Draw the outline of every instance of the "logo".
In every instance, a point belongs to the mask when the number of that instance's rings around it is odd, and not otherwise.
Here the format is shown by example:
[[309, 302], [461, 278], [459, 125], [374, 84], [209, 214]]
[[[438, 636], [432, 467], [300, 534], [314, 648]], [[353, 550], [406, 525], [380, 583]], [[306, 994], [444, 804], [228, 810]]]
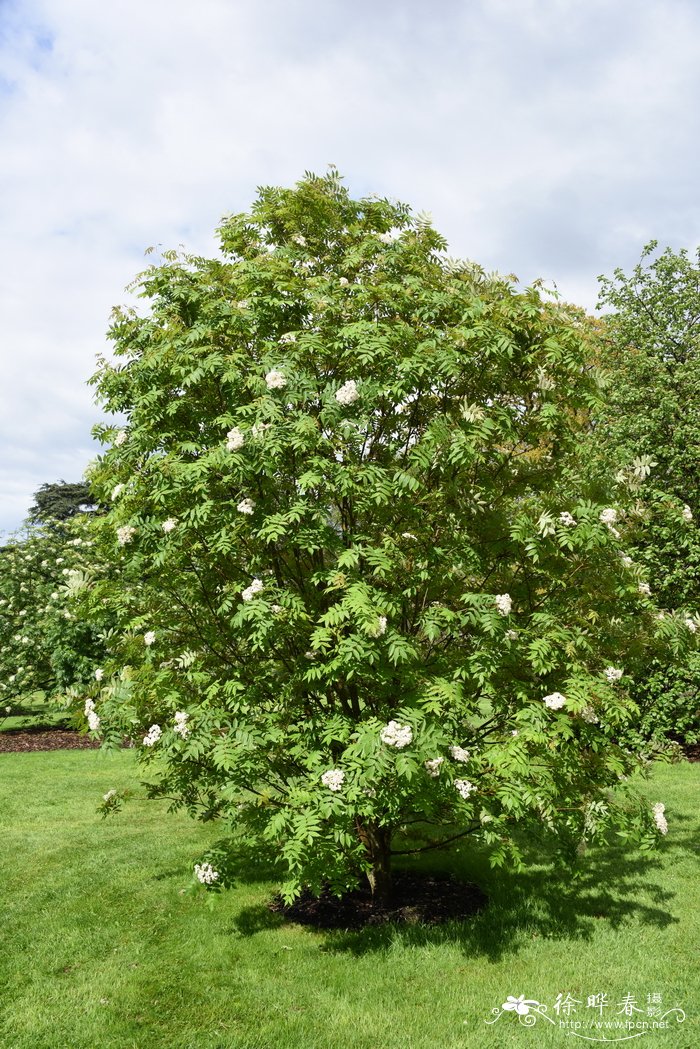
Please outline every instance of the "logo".
[[517, 997], [508, 994], [505, 1002], [492, 1010], [493, 1019], [485, 1020], [486, 1024], [493, 1025], [505, 1018], [505, 1022], [512, 1022], [516, 1017], [518, 1023], [529, 1028], [535, 1027], [540, 1020], [560, 1030], [562, 1034], [593, 1042], [620, 1042], [638, 1038], [654, 1032], [671, 1029], [685, 1022], [686, 1014], [680, 1006], [665, 1008], [662, 993], [650, 992], [638, 997], [628, 992], [617, 1001], [604, 991], [596, 991], [577, 1000], [570, 991], [558, 993], [550, 1011], [546, 1003], [521, 995]]

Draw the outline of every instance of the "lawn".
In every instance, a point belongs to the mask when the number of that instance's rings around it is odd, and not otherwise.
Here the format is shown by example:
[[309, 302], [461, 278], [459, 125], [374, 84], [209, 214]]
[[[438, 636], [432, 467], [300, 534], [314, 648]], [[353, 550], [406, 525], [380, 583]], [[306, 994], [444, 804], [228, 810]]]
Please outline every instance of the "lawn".
[[264, 907], [273, 886], [262, 874], [242, 871], [240, 885], [208, 907], [206, 895], [183, 895], [192, 867], [218, 831], [166, 813], [164, 805], [140, 795], [121, 815], [103, 822], [95, 809], [107, 789], [137, 784], [132, 753], [67, 752], [0, 754], [0, 815], [3, 845], [4, 942], [0, 951], [1, 1049], [439, 1049], [573, 1045], [567, 1031], [540, 1018], [529, 1030], [509, 1011], [490, 1027], [491, 1011], [513, 994], [547, 1003], [550, 1015], [558, 992], [580, 1000], [571, 1019], [589, 1020], [596, 1011], [586, 1006], [589, 994], [608, 994], [603, 1019], [617, 1019], [624, 994], [636, 997], [635, 1020], [647, 1018], [647, 995], [662, 995], [662, 1010], [682, 1006], [688, 1019], [668, 1030], [624, 1043], [695, 1049], [700, 1043], [697, 949], [700, 939], [697, 844], [700, 765], [658, 766], [646, 787], [651, 801], [665, 801], [670, 831], [657, 854], [593, 851], [585, 858], [579, 885], [541, 865], [522, 875], [490, 872], [482, 857], [466, 850], [453, 856], [450, 867], [482, 885], [490, 895], [490, 907], [468, 922], [435, 929], [387, 928], [351, 933], [321, 933], [283, 924]]

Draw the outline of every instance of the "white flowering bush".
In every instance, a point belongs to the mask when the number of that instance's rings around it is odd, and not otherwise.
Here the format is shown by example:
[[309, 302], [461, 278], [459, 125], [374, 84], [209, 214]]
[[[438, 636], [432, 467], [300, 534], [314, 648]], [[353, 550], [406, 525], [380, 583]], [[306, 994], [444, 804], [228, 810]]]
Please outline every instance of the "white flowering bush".
[[[123, 421], [95, 430], [106, 447], [92, 475], [98, 499], [123, 486], [109, 514], [95, 524], [103, 547], [121, 560], [120, 579], [96, 584], [92, 598], [120, 616], [95, 704], [103, 733], [131, 735], [158, 791], [205, 819], [220, 817], [230, 833], [230, 851], [252, 847], [278, 864], [287, 898], [328, 883], [339, 893], [366, 874], [379, 897], [390, 892], [392, 857], [472, 836], [489, 849], [493, 863], [520, 862], [519, 833], [556, 835], [570, 849], [615, 827], [625, 840], [652, 843], [659, 834], [651, 813], [625, 782], [639, 758], [619, 737], [637, 713], [626, 687], [658, 636], [680, 647], [694, 642], [675, 615], [658, 621], [653, 600], [640, 591], [644, 573], [621, 560], [627, 535], [636, 527], [630, 499], [614, 485], [589, 487], [577, 457], [581, 428], [599, 394], [578, 319], [540, 294], [444, 257], [445, 242], [430, 224], [389, 200], [351, 200], [334, 171], [324, 178], [308, 177], [293, 190], [263, 189], [250, 214], [232, 216], [220, 228], [222, 258], [211, 260], [168, 254], [139, 278], [148, 311], [117, 310], [111, 332], [117, 363], [102, 362], [94, 379], [99, 401]], [[400, 828], [423, 822], [429, 845]], [[605, 669], [621, 666], [625, 675], [613, 683]]]
[[104, 647], [100, 636], [102, 625], [95, 614], [88, 622], [80, 612], [78, 596], [90, 583], [97, 566], [86, 515], [78, 513], [66, 521], [51, 520], [29, 525], [0, 548], [0, 701], [42, 691], [49, 698], [73, 688], [81, 689], [93, 679], [96, 666], [103, 659]]

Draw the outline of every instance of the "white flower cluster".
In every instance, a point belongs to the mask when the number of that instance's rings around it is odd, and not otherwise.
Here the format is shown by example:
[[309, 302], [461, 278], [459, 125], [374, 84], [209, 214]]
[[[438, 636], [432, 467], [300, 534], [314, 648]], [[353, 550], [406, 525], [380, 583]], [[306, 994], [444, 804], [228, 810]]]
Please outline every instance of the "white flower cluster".
[[331, 769], [322, 774], [321, 781], [323, 785], [333, 791], [337, 791], [341, 790], [345, 777], [344, 771], [337, 769]]
[[464, 800], [467, 800], [475, 788], [473, 784], [466, 780], [456, 779], [454, 783], [455, 788]]
[[609, 683], [614, 683], [619, 680], [623, 675], [623, 670], [616, 668], [610, 666], [605, 669], [603, 673]]
[[349, 280], [347, 277], [341, 276], [339, 279], [339, 285], [345, 287], [349, 285]]
[[127, 441], [128, 437], [128, 432], [124, 429], [122, 429], [117, 432], [113, 443], [115, 447], [120, 447]]
[[436, 778], [439, 776], [440, 768], [445, 759], [441, 756], [433, 759], [427, 760], [423, 763], [429, 776]]
[[156, 635], [155, 631], [151, 630], [144, 633], [144, 644], [148, 647], [152, 646], [155, 642], [156, 639]]
[[95, 680], [99, 682], [103, 679], [104, 674], [104, 670], [101, 668], [97, 668], [94, 673]]
[[655, 824], [662, 835], [666, 835], [668, 830], [668, 825], [664, 814], [665, 812], [665, 805], [660, 802], [654, 804], [652, 810]]
[[607, 508], [600, 512], [599, 518], [602, 523], [608, 526], [614, 525], [617, 520], [617, 510], [613, 508]]
[[227, 434], [227, 449], [230, 451], [235, 451], [241, 448], [245, 442], [245, 438], [242, 430], [238, 427], [233, 427]]
[[697, 631], [697, 624], [695, 620], [691, 617], [687, 617], [684, 622], [687, 629], [694, 635]]
[[118, 483], [113, 489], [111, 493], [111, 500], [114, 501], [121, 495], [125, 488], [125, 485], [122, 483]]
[[639, 593], [645, 596], [651, 596], [651, 589], [649, 584], [645, 582], [641, 582], [638, 586]]
[[274, 369], [266, 374], [265, 379], [266, 384], [269, 389], [279, 389], [284, 388], [287, 384], [287, 380], [283, 373], [276, 369]]
[[373, 633], [374, 633], [374, 636], [382, 636], [386, 632], [387, 626], [387, 616], [379, 616], [375, 625]]
[[125, 545], [131, 541], [136, 533], [136, 528], [129, 525], [125, 525], [117, 528], [117, 539], [119, 545]]
[[245, 589], [242, 592], [241, 596], [243, 601], [251, 601], [256, 595], [264, 590], [264, 583], [258, 578], [254, 578], [250, 585]]
[[512, 607], [512, 600], [509, 594], [504, 594], [496, 595], [495, 601], [499, 615], [506, 616], [510, 614]]
[[575, 526], [577, 523], [574, 517], [567, 511], [564, 511], [559, 514], [560, 523], [566, 526], [571, 527]]
[[281, 345], [287, 344], [291, 344], [295, 343], [297, 338], [295, 333], [289, 332], [282, 335], [278, 340]]
[[113, 788], [103, 795], [103, 800], [108, 803], [115, 797], [116, 797], [117, 793], [116, 789]]
[[544, 697], [545, 706], [553, 710], [557, 710], [563, 707], [566, 703], [566, 697], [562, 694], [558, 692], [555, 692]]
[[162, 736], [162, 730], [160, 726], [154, 723], [150, 728], [143, 740], [143, 745], [149, 747], [154, 746]]
[[189, 719], [189, 714], [184, 711], [177, 711], [174, 716], [174, 732], [179, 735], [185, 740], [190, 734], [190, 727], [188, 723]]
[[335, 397], [338, 402], [343, 405], [349, 405], [355, 402], [359, 398], [359, 393], [355, 380], [347, 380], [336, 392]]
[[101, 722], [99, 716], [96, 714], [94, 701], [90, 698], [85, 700], [84, 712], [88, 722], [89, 729], [94, 732], [98, 731]]
[[380, 734], [380, 738], [382, 742], [389, 746], [401, 749], [409, 745], [413, 738], [413, 732], [411, 727], [407, 725], [401, 725], [392, 719], [382, 730]]
[[204, 863], [202, 864], [195, 864], [194, 869], [195, 874], [200, 883], [209, 885], [212, 884], [218, 880], [220, 876], [218, 872], [208, 863]]
[[589, 724], [598, 724], [599, 720], [592, 705], [588, 705], [581, 710], [580, 715], [583, 720]]
[[245, 498], [238, 503], [237, 508], [237, 512], [247, 515], [253, 515], [255, 504], [251, 498]]
[[163, 532], [168, 533], [172, 531], [176, 528], [177, 524], [177, 520], [173, 518], [167, 518], [162, 524], [162, 528]]
[[449, 751], [453, 760], [460, 762], [467, 762], [470, 757], [470, 752], [459, 746], [450, 746]]
[[686, 504], [683, 509], [682, 516], [683, 520], [689, 523], [693, 521], [693, 514], [691, 508]]

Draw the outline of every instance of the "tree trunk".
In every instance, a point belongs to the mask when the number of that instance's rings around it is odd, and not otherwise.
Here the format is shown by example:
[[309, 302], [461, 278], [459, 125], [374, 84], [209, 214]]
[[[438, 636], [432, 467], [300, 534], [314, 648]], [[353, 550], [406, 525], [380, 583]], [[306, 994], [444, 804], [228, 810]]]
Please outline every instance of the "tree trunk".
[[388, 905], [392, 896], [391, 845], [391, 828], [379, 825], [373, 822], [362, 823], [358, 820], [358, 834], [368, 854], [371, 866], [368, 876], [373, 902], [379, 907]]

